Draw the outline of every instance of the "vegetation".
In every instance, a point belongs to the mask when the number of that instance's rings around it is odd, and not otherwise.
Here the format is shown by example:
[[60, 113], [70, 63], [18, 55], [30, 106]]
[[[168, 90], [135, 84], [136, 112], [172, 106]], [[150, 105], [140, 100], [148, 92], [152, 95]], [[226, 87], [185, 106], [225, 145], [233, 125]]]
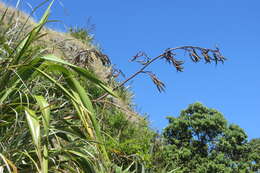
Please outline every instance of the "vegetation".
[[257, 140], [247, 141], [247, 136], [243, 130], [238, 126], [234, 124], [228, 124], [223, 115], [216, 110], [208, 108], [199, 103], [196, 103], [191, 105], [186, 109], [181, 112], [179, 117], [168, 117], [169, 124], [165, 129], [163, 135], [165, 141], [160, 157], [163, 161], [160, 162], [164, 164], [162, 167], [167, 166], [167, 169], [171, 170], [177, 168], [176, 172], [221, 172], [225, 173], [230, 172], [253, 172], [259, 170], [259, 159], [252, 157], [252, 155], [259, 155], [259, 148], [255, 147], [253, 149], [252, 145], [258, 146]]
[[[79, 79], [82, 78], [90, 81], [95, 85], [114, 95], [107, 86], [88, 70], [69, 63], [50, 54], [45, 55], [43, 51], [33, 44], [44, 35], [40, 32], [43, 26], [47, 21], [51, 5], [48, 8], [39, 23], [23, 38], [12, 45], [8, 45], [7, 39], [5, 35], [7, 31], [3, 32], [1, 36], [2, 40], [2, 49], [5, 54], [1, 58], [0, 86], [1, 90], [0, 96], [1, 114], [1, 156], [9, 171], [30, 172], [49, 172], [57, 170], [71, 170], [93, 171], [96, 169], [109, 169], [105, 165], [109, 165], [110, 161], [108, 155], [104, 146], [99, 125], [96, 118], [96, 114], [87, 92], [85, 90]], [[12, 23], [4, 23], [7, 13], [7, 9], [0, 22], [6, 25], [7, 30], [12, 27]], [[71, 114], [79, 119], [73, 122], [66, 116]], [[17, 36], [16, 33], [10, 37]], [[99, 166], [100, 162], [105, 164]]]
[[[67, 35], [63, 33], [63, 37], [77, 40], [73, 42], [58, 40], [54, 35], [59, 34], [45, 28], [52, 3], [51, 3], [37, 25], [27, 18], [18, 22], [13, 18], [18, 18], [15, 10], [6, 8], [3, 13], [0, 20], [0, 173], [5, 172], [37, 172], [41, 173], [54, 172], [66, 173], [68, 172], [117, 173], [138, 172], [142, 173], [151, 172], [255, 172], [260, 169], [260, 139], [255, 139], [248, 142], [245, 132], [236, 125], [228, 124], [221, 113], [213, 109], [208, 108], [199, 103], [192, 104], [177, 118], [169, 117], [169, 124], [161, 135], [150, 129], [148, 120], [134, 112], [131, 99], [131, 92], [123, 85], [139, 74], [148, 74], [160, 92], [164, 90], [164, 84], [151, 72], [146, 70], [151, 63], [158, 60], [165, 60], [178, 70], [182, 72], [182, 61], [176, 59], [174, 51], [181, 50], [188, 52], [192, 61], [197, 62], [203, 59], [207, 62], [222, 62], [226, 59], [221, 55], [218, 49], [209, 49], [191, 46], [186, 46], [168, 49], [160, 55], [154, 58], [150, 58], [144, 53], [138, 53], [132, 61], [141, 62], [141, 69], [120, 83], [116, 79], [118, 70], [112, 69], [109, 58], [90, 45], [93, 39], [85, 29], [71, 29]], [[110, 75], [105, 76], [100, 70]], [[70, 53], [75, 51], [75, 57]], [[67, 56], [73, 56], [73, 60]]]
[[93, 39], [94, 39], [93, 36], [90, 36], [88, 29], [76, 27], [72, 28], [69, 28], [69, 32], [72, 36], [86, 44], [88, 44], [92, 43]]

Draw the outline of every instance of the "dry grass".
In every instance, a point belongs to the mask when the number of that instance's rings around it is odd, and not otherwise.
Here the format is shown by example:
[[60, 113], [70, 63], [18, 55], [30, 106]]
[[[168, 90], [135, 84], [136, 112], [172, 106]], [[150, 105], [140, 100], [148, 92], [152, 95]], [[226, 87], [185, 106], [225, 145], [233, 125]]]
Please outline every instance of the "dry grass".
[[[42, 29], [42, 33], [46, 35], [39, 40], [40, 44], [46, 46], [46, 51], [64, 59], [72, 61], [76, 57], [80, 54], [80, 59], [88, 59], [89, 54], [81, 54], [81, 52], [88, 51], [92, 52], [93, 51], [97, 51], [94, 45], [84, 43], [77, 39], [73, 37], [68, 33], [58, 32], [52, 29], [46, 27]], [[27, 14], [18, 10], [13, 7], [8, 6], [7, 16], [5, 19], [7, 23], [13, 16], [12, 20], [14, 23], [12, 29], [13, 30], [18, 32], [22, 26], [26, 23], [25, 28], [25, 33], [26, 33], [33, 29], [34, 26], [36, 26], [36, 22]], [[102, 65], [102, 61], [93, 53], [91, 58], [93, 64], [90, 63], [85, 65], [94, 70], [98, 76], [102, 79], [106, 79], [107, 74], [111, 72], [111, 68], [106, 66]], [[7, 6], [2, 2], [0, 2], [0, 13], [3, 14]]]
[[[53, 54], [59, 57], [69, 61], [72, 63], [82, 67], [91, 69], [102, 81], [108, 82], [112, 76], [113, 68], [110, 64], [110, 60], [108, 59], [108, 63], [104, 62], [104, 57], [107, 57], [104, 55], [91, 44], [87, 44], [73, 37], [69, 33], [59, 32], [54, 30], [46, 27], [44, 27], [41, 32], [46, 35], [34, 44], [38, 44], [43, 45], [46, 49], [47, 53]], [[24, 30], [26, 31], [21, 34], [30, 32], [36, 24], [36, 22], [34, 19], [24, 12], [20, 11], [13, 7], [8, 6], [6, 21], [7, 22], [14, 16], [12, 20], [14, 23], [12, 28], [13, 32], [19, 32], [20, 28], [26, 23]], [[122, 110], [126, 115], [128, 120], [136, 122], [143, 118], [130, 107], [128, 102], [122, 101], [121, 99], [113, 98], [113, 102], [117, 105], [122, 108]], [[3, 14], [7, 6], [2, 2], [0, 2], [0, 13]], [[129, 101], [132, 96], [126, 93]]]

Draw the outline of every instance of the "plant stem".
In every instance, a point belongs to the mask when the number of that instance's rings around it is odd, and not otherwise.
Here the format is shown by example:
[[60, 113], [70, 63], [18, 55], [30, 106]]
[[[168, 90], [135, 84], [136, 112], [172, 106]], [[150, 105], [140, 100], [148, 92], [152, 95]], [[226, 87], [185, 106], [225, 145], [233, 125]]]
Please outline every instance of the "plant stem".
[[[143, 70], [145, 69], [152, 63], [158, 59], [164, 56], [166, 54], [164, 53], [170, 51], [179, 50], [196, 49], [203, 51], [203, 50], [213, 52], [219, 52], [219, 50], [217, 49], [211, 49], [199, 47], [193, 46], [179, 46], [181, 47], [177, 47], [168, 49], [163, 53], [156, 57], [150, 60], [143, 65], [140, 69], [141, 70], [139, 70], [133, 74], [120, 84], [114, 88], [113, 87], [113, 91], [114, 91], [126, 84], [126, 83], [135, 77], [139, 74], [145, 71]], [[109, 95], [110, 94], [106, 93], [105, 94], [94, 100], [93, 101], [97, 102], [103, 99]]]

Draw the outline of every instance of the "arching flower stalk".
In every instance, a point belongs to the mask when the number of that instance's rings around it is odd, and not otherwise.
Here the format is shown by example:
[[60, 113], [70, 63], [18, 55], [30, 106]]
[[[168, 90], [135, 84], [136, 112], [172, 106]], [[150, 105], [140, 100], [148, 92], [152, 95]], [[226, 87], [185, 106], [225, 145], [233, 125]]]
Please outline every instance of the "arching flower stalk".
[[[120, 84], [112, 90], [116, 90], [121, 87], [141, 73], [148, 74], [151, 78], [153, 82], [156, 86], [159, 92], [165, 91], [164, 90], [165, 85], [154, 75], [154, 73], [146, 71], [145, 70], [149, 65], [156, 61], [161, 59], [166, 60], [166, 62], [175, 67], [177, 71], [182, 72], [183, 72], [184, 68], [183, 66], [185, 62], [176, 58], [178, 55], [176, 51], [181, 50], [187, 53], [188, 53], [189, 57], [192, 61], [196, 63], [202, 61], [203, 59], [205, 63], [208, 63], [215, 62], [216, 65], [220, 62], [223, 64], [226, 59], [221, 53], [219, 49], [220, 48], [211, 49], [194, 46], [179, 46], [181, 47], [170, 48], [166, 49], [163, 53], [153, 58], [151, 58], [144, 52], [139, 52], [129, 61], [132, 62], [136, 62], [140, 64], [141, 68], [125, 80]], [[98, 101], [106, 97], [108, 94], [106, 93], [100, 97], [93, 101]]]

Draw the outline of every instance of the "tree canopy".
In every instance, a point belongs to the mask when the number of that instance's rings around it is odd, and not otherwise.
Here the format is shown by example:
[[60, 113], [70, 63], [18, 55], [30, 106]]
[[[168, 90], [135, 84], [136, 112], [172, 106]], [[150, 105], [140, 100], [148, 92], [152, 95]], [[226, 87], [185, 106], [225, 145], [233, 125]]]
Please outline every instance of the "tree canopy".
[[168, 166], [168, 170], [175, 169], [180, 172], [210, 172], [208, 173], [217, 172], [248, 172], [257, 171], [259, 168], [259, 139], [255, 139], [250, 142], [248, 142], [247, 136], [243, 129], [234, 124], [229, 124], [221, 113], [214, 109], [208, 108], [200, 103], [195, 103], [190, 105], [187, 109], [183, 110], [178, 117], [167, 117], [169, 121], [169, 125], [164, 130], [163, 135], [165, 144], [162, 150], [163, 150], [161, 157], [165, 164], [164, 166]]

